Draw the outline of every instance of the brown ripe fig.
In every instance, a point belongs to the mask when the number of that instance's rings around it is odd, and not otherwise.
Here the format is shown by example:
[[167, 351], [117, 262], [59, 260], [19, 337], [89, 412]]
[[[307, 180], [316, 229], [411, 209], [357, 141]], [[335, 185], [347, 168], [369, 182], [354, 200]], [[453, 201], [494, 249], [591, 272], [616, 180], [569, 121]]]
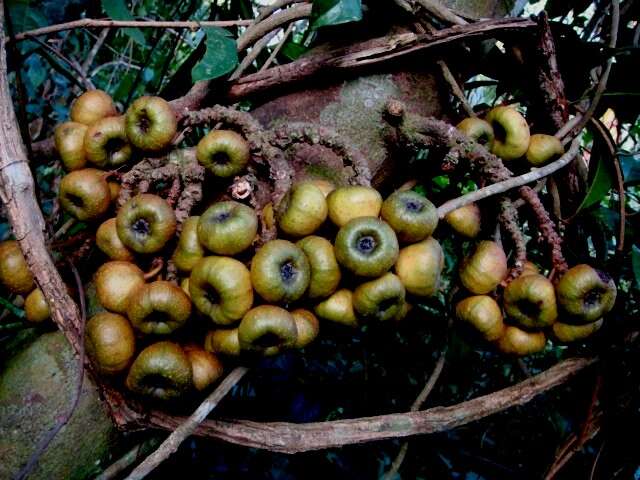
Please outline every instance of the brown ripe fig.
[[116, 225], [116, 218], [111, 218], [102, 223], [96, 232], [96, 244], [99, 249], [112, 260], [118, 260], [131, 262], [135, 259], [133, 253], [123, 244], [118, 235]]
[[133, 326], [141, 332], [146, 334], [167, 335], [185, 325], [191, 314], [191, 301], [185, 292], [178, 286], [170, 282], [161, 280], [140, 286], [134, 290], [128, 298], [127, 314]]
[[96, 293], [99, 301], [104, 308], [110, 311], [123, 314], [127, 312], [129, 296], [145, 283], [144, 274], [141, 269], [132, 263], [124, 261], [111, 261], [102, 265], [97, 271], [94, 277], [94, 281], [96, 288]]
[[345, 288], [337, 291], [325, 300], [317, 305], [314, 310], [319, 317], [324, 320], [342, 324], [351, 327], [357, 327], [359, 324], [354, 311], [353, 302], [353, 293]]
[[462, 262], [459, 272], [460, 279], [465, 288], [471, 292], [477, 294], [485, 294], [490, 292], [496, 288], [506, 277], [508, 272], [506, 256], [503, 250], [497, 243], [490, 241], [482, 241], [477, 244], [474, 251]]
[[198, 226], [198, 237], [200, 241], [208, 250], [219, 255], [235, 255], [247, 249], [253, 242], [256, 236], [258, 227], [258, 219], [254, 209], [235, 201], [225, 201], [213, 204], [201, 215]]
[[327, 197], [328, 214], [332, 222], [339, 227], [343, 226], [351, 220], [360, 217], [378, 217], [382, 204], [382, 198], [379, 192], [373, 188], [362, 186], [347, 186], [337, 188], [330, 193]]
[[397, 191], [392, 194], [383, 202], [381, 210], [381, 216], [391, 227], [396, 233], [398, 240], [405, 243], [412, 243], [420, 241], [430, 236], [435, 229], [438, 223], [438, 216], [436, 207], [427, 199], [416, 192], [409, 190], [404, 191]]
[[296, 324], [297, 332], [297, 340], [293, 348], [303, 348], [315, 340], [319, 332], [319, 321], [313, 313], [305, 309], [297, 309], [291, 312]]
[[504, 331], [503, 335], [497, 340], [496, 345], [500, 351], [506, 354], [518, 356], [524, 356], [540, 352], [545, 348], [546, 342], [545, 334], [541, 331], [533, 332], [526, 331], [514, 326], [507, 326]]
[[198, 162], [206, 168], [214, 175], [218, 177], [227, 178], [240, 174], [246, 167], [250, 158], [250, 150], [248, 142], [239, 134], [230, 130], [212, 130], [200, 140], [196, 148], [196, 155]]
[[505, 327], [501, 310], [499, 306], [495, 300], [489, 296], [485, 295], [478, 295], [465, 298], [456, 305], [456, 317], [460, 320], [470, 325], [482, 335], [482, 337], [489, 341], [493, 341], [499, 339], [504, 333]]
[[295, 244], [304, 252], [309, 262], [310, 268], [310, 281], [307, 296], [311, 299], [323, 298], [332, 294], [337, 288], [341, 279], [341, 273], [335, 255], [333, 246], [327, 239], [317, 236], [307, 236]]
[[267, 242], [258, 250], [251, 262], [251, 281], [257, 293], [268, 302], [288, 304], [301, 298], [309, 286], [310, 280], [310, 267], [308, 259], [302, 250], [294, 244], [288, 241], [279, 239]]
[[351, 220], [340, 229], [335, 240], [335, 250], [336, 258], [339, 264], [356, 275], [366, 277], [378, 277], [388, 271], [395, 263], [399, 254], [399, 247], [397, 238], [393, 230], [387, 223], [372, 217], [359, 217]]
[[109, 188], [103, 172], [90, 168], [73, 171], [64, 176], [60, 183], [58, 196], [62, 208], [75, 218], [82, 221], [89, 221], [97, 219], [104, 215], [108, 211], [111, 201]]
[[335, 190], [335, 185], [331, 182], [327, 180], [319, 179], [313, 179], [315, 180], [310, 180], [310, 182], [320, 189], [326, 198], [331, 192]]
[[125, 114], [125, 131], [130, 143], [141, 150], [152, 152], [159, 152], [170, 146], [177, 130], [177, 122], [175, 114], [169, 103], [160, 97], [142, 96], [132, 103]]
[[186, 345], [184, 350], [188, 357], [192, 367], [192, 374], [193, 384], [196, 390], [201, 391], [205, 390], [218, 380], [223, 375], [223, 367], [221, 362], [216, 356], [196, 345]]
[[561, 278], [556, 286], [556, 293], [559, 305], [567, 315], [566, 319], [567, 323], [581, 324], [594, 322], [613, 309], [617, 294], [616, 286], [612, 278], [604, 272], [585, 264], [580, 264], [569, 269]]
[[235, 259], [227, 257], [209, 256], [198, 261], [193, 269], [189, 278], [189, 290], [192, 301], [197, 310], [208, 317], [215, 323], [219, 325], [228, 325], [238, 322], [253, 305], [253, 293], [250, 273], [243, 263]]
[[358, 316], [362, 318], [383, 321], [393, 319], [398, 313], [402, 311], [405, 300], [405, 289], [402, 283], [398, 277], [390, 272], [381, 277], [362, 284], [356, 288], [353, 294], [353, 306]]
[[14, 240], [0, 241], [0, 283], [13, 293], [24, 295], [32, 291], [35, 287], [34, 278], [28, 266], [18, 242]]
[[295, 237], [300, 237], [309, 235], [316, 231], [326, 220], [328, 212], [327, 202], [323, 193], [317, 186], [310, 182], [304, 182], [296, 184], [292, 187], [277, 208], [277, 218], [279, 229], [286, 234]]
[[486, 121], [491, 124], [494, 134], [494, 138], [490, 148], [492, 153], [506, 161], [513, 160], [522, 157], [526, 152], [528, 148], [530, 140], [530, 132], [529, 127], [524, 117], [514, 108], [507, 106], [498, 106], [493, 109], [487, 114]]
[[523, 276], [533, 274], [539, 274], [540, 272], [539, 268], [532, 262], [528, 261], [525, 261], [522, 270], [521, 276]]
[[238, 336], [241, 349], [245, 351], [253, 352], [268, 356], [276, 355], [285, 349], [294, 347], [297, 342], [298, 332], [294, 318], [287, 310], [273, 305], [261, 305], [250, 310], [243, 318], [238, 327]]
[[113, 313], [103, 312], [97, 314], [87, 321], [85, 329], [85, 344], [88, 355], [99, 373], [111, 375], [120, 373], [127, 369], [131, 363], [135, 352], [135, 335], [129, 322], [125, 317]]
[[118, 235], [125, 246], [138, 253], [145, 254], [155, 253], [163, 249], [167, 242], [172, 239], [176, 229], [176, 218], [173, 210], [167, 201], [158, 196], [151, 194], [139, 194], [127, 201], [119, 210], [116, 219]]
[[200, 216], [193, 216], [186, 219], [182, 225], [182, 231], [179, 238], [178, 245], [173, 255], [173, 262], [178, 269], [184, 272], [190, 272], [198, 261], [205, 256], [205, 251], [198, 238], [198, 227]]
[[43, 293], [40, 288], [35, 288], [26, 298], [24, 304], [24, 308], [27, 321], [33, 323], [40, 323], [50, 318], [50, 310]]
[[90, 125], [85, 133], [84, 144], [86, 159], [91, 163], [101, 168], [110, 169], [114, 169], [125, 164], [131, 158], [132, 152], [131, 146], [128, 142], [124, 129], [124, 119], [121, 115], [117, 117], [106, 117]]
[[564, 152], [564, 148], [561, 141], [557, 138], [553, 136], [544, 134], [535, 134], [531, 136], [529, 145], [526, 154], [526, 159], [532, 166], [539, 167], [558, 159]]
[[586, 339], [599, 330], [602, 326], [604, 321], [602, 318], [597, 321], [580, 325], [574, 325], [561, 322], [557, 322], [552, 325], [551, 332], [554, 339], [555, 340], [562, 343], [568, 343], [580, 341]]
[[241, 352], [238, 336], [238, 327], [231, 329], [222, 329], [210, 331], [205, 338], [205, 349], [210, 352], [217, 354], [228, 356], [239, 356]]
[[539, 274], [528, 274], [512, 280], [506, 287], [503, 294], [503, 306], [507, 315], [521, 326], [528, 329], [537, 328], [544, 328], [553, 324], [558, 317], [554, 286], [547, 278]]
[[444, 265], [444, 253], [438, 241], [431, 237], [421, 242], [406, 247], [401, 249], [395, 267], [395, 271], [407, 291], [412, 294], [418, 296], [432, 296], [436, 294], [439, 288], [441, 275]]
[[73, 101], [70, 112], [70, 117], [73, 122], [77, 122], [88, 126], [103, 118], [117, 115], [118, 113], [111, 97], [105, 92], [101, 90], [88, 90]]
[[491, 124], [486, 121], [476, 117], [469, 117], [464, 119], [458, 124], [456, 128], [470, 139], [482, 145], [491, 145], [494, 139], [494, 133]]
[[444, 220], [455, 232], [467, 238], [476, 238], [480, 232], [481, 228], [481, 212], [477, 204], [472, 203], [452, 211], [445, 216]]
[[126, 385], [128, 389], [137, 394], [161, 401], [174, 401], [184, 396], [193, 388], [193, 373], [191, 363], [185, 351], [178, 344], [167, 341], [162, 341], [153, 344], [142, 350], [131, 366], [126, 379]]
[[54, 133], [54, 140], [55, 146], [64, 167], [68, 171], [78, 170], [84, 168], [86, 164], [86, 157], [84, 147], [84, 139], [87, 128], [87, 125], [75, 122], [64, 122], [56, 127]]

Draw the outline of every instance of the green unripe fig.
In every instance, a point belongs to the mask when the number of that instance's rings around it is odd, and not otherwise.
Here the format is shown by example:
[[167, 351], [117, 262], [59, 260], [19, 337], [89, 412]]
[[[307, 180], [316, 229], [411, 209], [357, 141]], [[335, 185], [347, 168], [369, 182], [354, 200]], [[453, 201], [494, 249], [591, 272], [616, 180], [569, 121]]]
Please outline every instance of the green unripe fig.
[[378, 217], [382, 204], [382, 198], [379, 192], [371, 187], [359, 186], [347, 186], [337, 188], [330, 193], [327, 197], [328, 214], [331, 220], [336, 226], [341, 227], [354, 218], [363, 217]]
[[521, 326], [528, 329], [537, 328], [544, 328], [554, 323], [558, 317], [554, 286], [547, 278], [539, 274], [528, 274], [517, 278], [510, 282], [506, 287], [503, 294], [503, 305], [507, 315]]
[[470, 139], [482, 145], [491, 145], [494, 139], [494, 133], [491, 124], [486, 121], [476, 117], [470, 117], [464, 119], [458, 124], [456, 128]]
[[298, 333], [294, 317], [285, 309], [270, 305], [261, 305], [250, 310], [243, 318], [238, 328], [238, 336], [241, 350], [258, 353], [267, 356], [275, 355], [288, 348], [292, 348], [296, 345]]
[[480, 232], [481, 228], [481, 212], [477, 204], [472, 203], [452, 211], [445, 216], [444, 220], [455, 232], [467, 238], [476, 238]]
[[498, 106], [493, 109], [487, 114], [486, 121], [491, 124], [494, 134], [494, 138], [490, 148], [492, 153], [506, 161], [513, 160], [522, 157], [526, 152], [528, 148], [530, 139], [530, 132], [529, 127], [525, 119], [518, 111], [511, 107], [507, 106]]
[[167, 335], [184, 326], [191, 315], [191, 302], [188, 296], [179, 286], [167, 281], [156, 281], [141, 286], [132, 292], [128, 298], [128, 305], [127, 314], [133, 326], [139, 331], [146, 334]]
[[397, 237], [401, 242], [408, 243], [412, 243], [420, 241], [430, 236], [435, 229], [438, 223], [438, 216], [436, 207], [427, 199], [416, 192], [409, 190], [404, 191], [396, 191], [387, 198], [382, 205], [381, 214], [382, 218], [387, 222], [396, 233]]
[[103, 312], [97, 314], [87, 321], [85, 329], [85, 345], [87, 354], [100, 374], [113, 375], [123, 372], [129, 367], [135, 353], [135, 335], [129, 322], [125, 317], [113, 313]]
[[352, 220], [339, 229], [335, 242], [335, 254], [339, 264], [358, 276], [369, 277], [378, 277], [388, 271], [394, 264], [398, 258], [399, 250], [398, 240], [394, 232], [388, 224], [373, 217], [359, 217]]
[[617, 294], [616, 286], [612, 278], [603, 271], [597, 270], [586, 264], [580, 264], [568, 270], [561, 278], [556, 286], [556, 293], [559, 306], [567, 314], [565, 318], [567, 323], [580, 324], [595, 322], [607, 313], [613, 309]]
[[96, 232], [96, 244], [99, 249], [112, 260], [118, 260], [131, 262], [135, 259], [133, 253], [123, 244], [118, 235], [115, 218], [111, 218], [102, 223]]
[[131, 144], [143, 151], [158, 152], [163, 150], [170, 146], [177, 130], [177, 122], [175, 113], [167, 101], [159, 97], [149, 96], [143, 96], [132, 102], [125, 115], [125, 127], [126, 135]]
[[221, 362], [216, 356], [196, 345], [186, 345], [184, 350], [188, 357], [192, 367], [192, 372], [193, 384], [196, 390], [203, 391], [207, 389], [219, 379], [223, 373], [223, 367]]
[[295, 237], [300, 237], [309, 235], [316, 231], [326, 220], [328, 212], [327, 202], [323, 193], [317, 186], [310, 182], [303, 182], [293, 186], [281, 202], [277, 209], [277, 217], [279, 229], [286, 234]]
[[90, 90], [77, 97], [72, 104], [70, 111], [71, 121], [83, 124], [88, 126], [103, 118], [117, 115], [118, 113], [112, 98], [105, 92], [101, 90]]
[[532, 166], [539, 167], [559, 158], [564, 152], [564, 148], [561, 141], [554, 136], [542, 134], [535, 134], [531, 136], [529, 145], [526, 154], [526, 159]]
[[241, 173], [246, 167], [250, 158], [250, 150], [248, 142], [240, 135], [234, 131], [226, 130], [213, 130], [201, 139], [196, 148], [196, 156], [199, 163], [212, 172], [214, 176], [225, 178], [232, 177]]
[[191, 298], [197, 310], [208, 317], [215, 323], [219, 325], [228, 325], [238, 322], [253, 305], [253, 292], [249, 270], [240, 261], [227, 257], [210, 256], [202, 259], [196, 263], [189, 278], [189, 289]]
[[555, 340], [562, 343], [569, 343], [584, 340], [599, 330], [602, 326], [604, 321], [602, 318], [597, 321], [580, 325], [574, 325], [561, 322], [557, 322], [552, 325], [551, 330], [552, 335]]
[[40, 288], [36, 288], [25, 298], [24, 307], [26, 318], [27, 321], [33, 323], [40, 323], [50, 318], [50, 310], [43, 293]]
[[251, 261], [251, 281], [257, 293], [267, 302], [288, 304], [301, 298], [309, 286], [310, 280], [310, 267], [309, 262], [303, 251], [293, 243], [285, 240], [273, 240], [264, 244], [257, 252]]
[[293, 348], [303, 348], [315, 340], [319, 332], [319, 321], [313, 313], [305, 309], [297, 309], [291, 312], [296, 324], [297, 334], [297, 340]]
[[486, 295], [479, 295], [466, 298], [456, 305], [456, 317], [460, 320], [471, 326], [481, 334], [483, 338], [489, 341], [494, 341], [503, 336], [505, 329], [501, 309], [494, 299]]
[[201, 215], [198, 226], [198, 237], [200, 241], [208, 250], [219, 255], [235, 255], [247, 249], [253, 242], [256, 236], [258, 227], [258, 219], [254, 209], [235, 201], [216, 202]]
[[102, 265], [97, 271], [94, 277], [97, 297], [101, 305], [108, 310], [117, 313], [125, 314], [127, 311], [129, 298], [131, 294], [145, 283], [144, 274], [141, 269], [132, 263], [124, 261], [111, 261]]
[[438, 241], [431, 237], [421, 242], [403, 248], [400, 252], [395, 267], [395, 271], [407, 291], [413, 295], [422, 296], [432, 296], [436, 294], [439, 288], [441, 275], [444, 265], [444, 253]]
[[462, 263], [459, 272], [460, 279], [465, 288], [471, 292], [477, 294], [485, 294], [490, 292], [496, 288], [506, 277], [508, 272], [506, 256], [503, 250], [497, 243], [490, 241], [482, 241], [477, 244], [475, 249]]
[[314, 311], [321, 319], [341, 324], [352, 327], [357, 327], [359, 324], [354, 311], [353, 302], [353, 293], [346, 289], [340, 289], [315, 307]]
[[184, 272], [191, 272], [196, 263], [205, 256], [205, 251], [199, 240], [198, 235], [199, 216], [193, 216], [186, 219], [182, 225], [182, 229], [176, 250], [173, 255], [173, 262], [178, 269]]
[[114, 169], [127, 163], [132, 155], [132, 150], [125, 133], [124, 126], [124, 119], [121, 115], [116, 117], [107, 117], [99, 120], [88, 127], [85, 134], [84, 143], [85, 154], [88, 161], [98, 167], [108, 169]]
[[73, 171], [64, 176], [60, 183], [58, 196], [60, 204], [64, 210], [74, 217], [81, 221], [88, 221], [95, 220], [101, 217], [108, 211], [111, 200], [109, 187], [103, 172], [95, 169], [88, 168]]
[[324, 238], [317, 236], [307, 236], [295, 244], [304, 252], [309, 262], [310, 268], [310, 282], [307, 295], [310, 299], [324, 298], [332, 294], [337, 288], [341, 279], [341, 273], [335, 256], [335, 252], [332, 244]]
[[497, 340], [496, 345], [499, 350], [506, 354], [517, 356], [524, 356], [540, 352], [545, 348], [546, 342], [545, 334], [541, 331], [533, 332], [526, 331], [514, 326], [507, 326], [504, 331], [503, 335]]
[[217, 354], [228, 356], [239, 356], [241, 352], [238, 335], [238, 327], [231, 329], [220, 329], [209, 332], [205, 338], [205, 349], [210, 352]]
[[127, 388], [136, 394], [160, 401], [174, 401], [184, 396], [193, 388], [193, 376], [191, 363], [187, 355], [181, 347], [175, 343], [167, 341], [161, 341], [153, 344], [142, 350], [131, 366], [126, 381]]
[[353, 306], [358, 316], [367, 319], [382, 321], [393, 319], [398, 313], [402, 311], [405, 300], [405, 289], [402, 283], [398, 277], [390, 272], [381, 277], [362, 284], [356, 288], [353, 294]]
[[139, 194], [128, 200], [117, 213], [116, 224], [118, 235], [124, 245], [134, 251], [141, 254], [149, 254], [159, 252], [172, 239], [176, 229], [176, 219], [174, 211], [167, 201], [158, 196], [151, 194]]
[[84, 139], [87, 129], [87, 125], [75, 122], [64, 122], [56, 127], [54, 133], [54, 140], [55, 146], [64, 167], [68, 171], [78, 170], [84, 168], [86, 164], [86, 157], [84, 147]]
[[32, 291], [35, 287], [34, 278], [28, 266], [18, 242], [14, 240], [0, 241], [0, 283], [13, 293], [24, 295]]

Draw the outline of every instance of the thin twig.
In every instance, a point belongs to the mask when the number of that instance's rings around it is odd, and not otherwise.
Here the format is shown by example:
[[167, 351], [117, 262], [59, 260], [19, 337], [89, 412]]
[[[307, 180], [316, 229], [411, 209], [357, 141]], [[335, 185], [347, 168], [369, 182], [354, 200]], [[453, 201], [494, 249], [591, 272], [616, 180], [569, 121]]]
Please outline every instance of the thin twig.
[[437, 0], [413, 0], [430, 13], [436, 17], [447, 22], [458, 25], [464, 25], [468, 23], [467, 21], [455, 14], [448, 8], [444, 6]]
[[118, 475], [124, 471], [139, 460], [142, 456], [146, 456], [151, 450], [156, 448], [161, 442], [160, 437], [153, 437], [136, 445], [116, 461], [107, 467], [100, 475], [96, 476], [94, 480], [112, 480], [120, 476]]
[[86, 75], [94, 60], [98, 52], [106, 40], [109, 33], [109, 29], [104, 29], [100, 34], [98, 38], [93, 46], [87, 55], [81, 66], [81, 70]]
[[47, 43], [37, 38], [31, 39], [40, 45], [44, 48], [44, 49], [52, 54], [61, 60], [65, 63], [79, 76], [80, 80], [85, 88], [89, 90], [91, 89], [95, 89], [95, 87], [89, 78], [87, 78], [86, 73], [82, 71], [81, 67], [76, 60], [71, 59], [67, 57], [59, 50], [53, 47]]
[[265, 35], [274, 30], [293, 21], [311, 16], [312, 4], [302, 3], [304, 4], [295, 5], [287, 9], [274, 14], [260, 22], [249, 27], [237, 41], [237, 45], [238, 51], [243, 51], [249, 46], [257, 41]]
[[277, 34], [279, 30], [276, 29], [271, 32], [267, 33], [262, 39], [255, 43], [251, 50], [240, 63], [236, 69], [229, 78], [230, 82], [240, 77], [244, 72], [255, 60], [261, 52], [265, 49], [268, 44]]
[[446, 62], [440, 59], [437, 63], [441, 70], [443, 77], [450, 87], [453, 94], [458, 100], [465, 111], [470, 117], [475, 117], [477, 116], [472, 107], [469, 103], [465, 95], [451, 71]]
[[277, 56], [286, 42], [289, 36], [295, 27], [295, 23], [291, 23], [284, 32], [282, 38], [278, 44], [273, 50], [268, 58], [258, 71], [261, 72], [265, 70], [270, 66]]
[[196, 410], [183, 424], [176, 428], [154, 453], [149, 456], [137, 467], [133, 470], [126, 480], [140, 480], [144, 478], [151, 472], [161, 463], [174, 453], [186, 438], [192, 435], [197, 427], [202, 423], [211, 412], [226, 395], [242, 378], [249, 370], [245, 367], [239, 366], [234, 369], [206, 399], [202, 403]]

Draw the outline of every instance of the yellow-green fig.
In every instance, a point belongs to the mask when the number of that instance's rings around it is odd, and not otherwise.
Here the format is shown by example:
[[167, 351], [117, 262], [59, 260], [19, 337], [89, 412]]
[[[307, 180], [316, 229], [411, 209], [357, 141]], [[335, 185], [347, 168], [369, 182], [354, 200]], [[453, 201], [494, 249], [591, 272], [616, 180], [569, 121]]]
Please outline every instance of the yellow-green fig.
[[458, 124], [456, 128], [470, 139], [482, 145], [490, 145], [494, 139], [494, 133], [491, 124], [486, 121], [476, 117], [469, 117], [464, 119]]
[[477, 204], [472, 203], [454, 210], [446, 215], [444, 219], [447, 224], [457, 233], [467, 238], [476, 238], [480, 232], [481, 228], [481, 212]]
[[506, 287], [503, 294], [503, 305], [507, 315], [521, 326], [525, 328], [544, 328], [554, 323], [558, 317], [554, 286], [547, 278], [539, 274], [528, 274], [512, 280]]
[[496, 288], [506, 277], [508, 272], [506, 256], [502, 248], [496, 243], [492, 241], [482, 241], [477, 244], [475, 249], [462, 263], [459, 272], [460, 279], [465, 288], [471, 292], [477, 294], [485, 294], [490, 292]]
[[121, 373], [129, 367], [135, 353], [135, 335], [129, 322], [125, 317], [113, 313], [103, 312], [97, 314], [88, 320], [85, 329], [85, 343], [87, 354], [100, 374], [111, 375]]
[[421, 242], [406, 247], [401, 249], [395, 267], [395, 271], [407, 291], [413, 295], [422, 296], [431, 296], [436, 294], [439, 287], [441, 275], [444, 265], [444, 253], [438, 241], [431, 237]]
[[18, 242], [14, 240], [0, 241], [0, 283], [6, 287], [11, 292], [24, 295], [32, 291], [35, 287], [34, 278], [28, 266]]
[[402, 283], [398, 277], [390, 272], [381, 277], [362, 284], [356, 288], [353, 294], [353, 306], [358, 316], [367, 319], [382, 321], [393, 319], [402, 309], [405, 302], [405, 289]]
[[347, 186], [337, 188], [330, 193], [327, 197], [328, 214], [331, 220], [336, 226], [341, 227], [354, 218], [363, 217], [378, 217], [382, 206], [382, 198], [379, 192], [373, 188], [362, 186]]
[[250, 310], [243, 318], [238, 328], [238, 336], [241, 349], [245, 351], [253, 352], [268, 356], [277, 354], [285, 349], [294, 347], [297, 342], [297, 327], [293, 316], [285, 309], [270, 305], [261, 305]]
[[536, 167], [542, 166], [560, 157], [564, 152], [564, 148], [561, 141], [557, 138], [553, 136], [544, 134], [535, 134], [531, 136], [529, 145], [526, 154], [527, 161], [532, 165]]
[[554, 339], [562, 343], [568, 343], [580, 341], [589, 337], [596, 332], [602, 327], [604, 320], [602, 319], [597, 320], [597, 321], [580, 325], [575, 325], [559, 322], [554, 323], [551, 328], [551, 332]]
[[258, 219], [254, 209], [235, 201], [225, 201], [213, 204], [201, 215], [198, 226], [198, 237], [200, 241], [208, 250], [219, 255], [235, 255], [247, 249], [253, 242], [256, 236], [258, 228]]
[[250, 150], [248, 142], [240, 135], [234, 131], [226, 130], [213, 130], [200, 140], [196, 148], [196, 157], [199, 162], [216, 176], [224, 178], [232, 177], [241, 173], [246, 167], [250, 158]]
[[310, 182], [302, 182], [293, 186], [281, 202], [277, 209], [277, 217], [279, 229], [286, 234], [295, 237], [300, 237], [309, 235], [316, 231], [326, 220], [328, 212], [327, 202], [323, 193], [317, 186]]
[[524, 356], [540, 352], [545, 348], [546, 342], [545, 334], [541, 331], [535, 332], [526, 331], [514, 326], [507, 326], [504, 331], [503, 335], [497, 340], [496, 345], [499, 350], [506, 354], [517, 356]]
[[313, 313], [305, 309], [297, 309], [291, 312], [296, 324], [297, 334], [297, 340], [294, 346], [296, 348], [303, 348], [315, 340], [319, 332], [319, 321]]
[[341, 324], [352, 327], [357, 327], [358, 323], [353, 306], [353, 293], [347, 289], [340, 289], [325, 300], [317, 305], [314, 310], [316, 314], [323, 320]]
[[146, 334], [167, 335], [184, 326], [191, 315], [191, 301], [185, 292], [178, 286], [170, 282], [159, 280], [139, 287], [129, 295], [127, 314], [133, 326], [139, 331]]
[[401, 242], [408, 243], [412, 243], [420, 241], [431, 235], [435, 229], [438, 223], [438, 216], [436, 207], [427, 199], [416, 192], [409, 190], [404, 191], [397, 191], [392, 194], [383, 202], [381, 210], [381, 216], [391, 227], [396, 233], [397, 237]]
[[456, 317], [460, 320], [471, 326], [481, 334], [483, 338], [489, 341], [493, 341], [498, 339], [504, 334], [505, 326], [501, 310], [499, 306], [495, 300], [489, 296], [485, 295], [478, 295], [465, 298], [456, 305]]
[[316, 236], [309, 236], [295, 243], [302, 250], [307, 257], [310, 267], [310, 281], [307, 296], [311, 299], [323, 298], [332, 294], [337, 288], [341, 279], [341, 273], [335, 256], [335, 252], [333, 246], [329, 241], [322, 237]]
[[580, 264], [569, 269], [561, 278], [556, 287], [556, 292], [559, 305], [566, 314], [567, 323], [581, 324], [594, 322], [613, 309], [615, 303], [617, 292], [616, 286], [612, 278], [604, 272], [585, 264]]
[[117, 111], [114, 103], [111, 97], [105, 91], [95, 89], [87, 91], [73, 101], [70, 111], [70, 116], [72, 121], [86, 125], [90, 125], [103, 118], [117, 115]]
[[314, 180], [310, 180], [310, 182], [321, 190], [325, 197], [326, 199], [331, 192], [335, 190], [336, 186], [331, 182], [327, 180], [321, 179], [312, 179]]
[[174, 211], [167, 201], [156, 195], [150, 194], [139, 194], [128, 200], [120, 209], [116, 217], [116, 225], [119, 237], [124, 245], [134, 251], [141, 254], [149, 254], [159, 252], [172, 239], [176, 229], [176, 219]]
[[133, 253], [123, 244], [118, 235], [115, 218], [111, 218], [102, 223], [96, 232], [96, 246], [106, 255], [112, 260], [118, 260], [131, 262], [135, 259]]
[[530, 140], [530, 132], [529, 127], [524, 117], [514, 108], [507, 106], [498, 106], [493, 109], [487, 114], [486, 121], [491, 124], [494, 134], [494, 139], [491, 145], [491, 152], [506, 161], [513, 160], [522, 157], [527, 151]]
[[204, 345], [206, 350], [213, 353], [228, 356], [239, 356], [241, 353], [240, 345], [238, 335], [238, 327], [230, 329], [220, 329], [209, 332], [205, 338], [205, 343]]
[[72, 171], [63, 177], [60, 183], [58, 196], [60, 204], [64, 210], [77, 219], [83, 221], [89, 221], [97, 219], [104, 215], [108, 211], [111, 201], [109, 186], [105, 178], [104, 173], [98, 170], [88, 168]]
[[204, 248], [200, 242], [198, 236], [198, 228], [200, 216], [193, 216], [186, 219], [183, 224], [177, 247], [172, 257], [175, 265], [178, 269], [184, 272], [191, 272], [196, 263], [205, 256], [205, 252]]
[[84, 137], [88, 126], [77, 122], [64, 122], [56, 127], [54, 133], [54, 140], [55, 146], [64, 167], [68, 171], [78, 170], [85, 167], [86, 163], [86, 157], [84, 147]]
[[86, 131], [84, 141], [84, 147], [86, 159], [93, 164], [101, 168], [109, 169], [113, 169], [121, 166], [128, 162], [132, 155], [132, 150], [125, 133], [124, 124], [124, 119], [121, 115], [116, 117], [108, 117], [101, 119], [90, 125]]
[[196, 263], [189, 278], [189, 289], [191, 298], [197, 310], [208, 317], [215, 323], [219, 325], [228, 325], [238, 322], [253, 305], [253, 294], [250, 271], [240, 261], [227, 257], [210, 256], [202, 259]]
[[184, 350], [188, 357], [192, 367], [192, 378], [195, 389], [199, 391], [204, 391], [219, 379], [223, 373], [223, 367], [221, 362], [216, 356], [196, 345], [186, 345]]
[[539, 274], [540, 272], [539, 268], [532, 262], [529, 261], [525, 261], [523, 265], [521, 276], [533, 274]]
[[142, 96], [133, 102], [129, 107], [125, 115], [125, 131], [130, 143], [142, 151], [159, 152], [170, 146], [177, 130], [177, 121], [175, 113], [167, 101], [159, 97], [149, 96]]
[[40, 323], [50, 318], [50, 310], [43, 293], [40, 288], [36, 288], [25, 298], [24, 307], [25, 314], [27, 322], [36, 323]]
[[102, 265], [97, 271], [94, 277], [97, 297], [102, 306], [106, 309], [113, 312], [124, 314], [127, 313], [129, 297], [132, 293], [145, 283], [144, 274], [141, 269], [132, 263], [124, 261], [111, 261]]

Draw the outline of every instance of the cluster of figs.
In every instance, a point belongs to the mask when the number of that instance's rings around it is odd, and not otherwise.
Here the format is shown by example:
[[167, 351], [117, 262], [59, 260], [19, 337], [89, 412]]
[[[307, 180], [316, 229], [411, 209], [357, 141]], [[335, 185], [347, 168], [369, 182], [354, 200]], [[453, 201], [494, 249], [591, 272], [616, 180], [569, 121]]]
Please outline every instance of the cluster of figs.
[[[171, 401], [211, 387], [224, 372], [220, 357], [250, 358], [275, 355], [287, 349], [306, 347], [318, 336], [322, 321], [351, 326], [403, 320], [414, 304], [439, 292], [445, 258], [440, 243], [432, 236], [438, 225], [437, 208], [417, 191], [399, 189], [384, 199], [376, 189], [365, 186], [337, 186], [323, 179], [296, 182], [278, 205], [268, 204], [261, 213], [264, 222], [278, 230], [278, 239], [258, 243], [259, 215], [252, 207], [233, 200], [216, 201], [182, 223], [180, 234], [173, 207], [162, 197], [145, 192], [132, 197], [119, 208], [112, 206], [120, 186], [108, 181], [109, 171], [121, 167], [134, 154], [166, 151], [176, 136], [176, 118], [168, 103], [159, 97], [140, 97], [120, 116], [110, 97], [102, 91], [90, 91], [77, 98], [71, 109], [71, 120], [56, 128], [56, 145], [63, 164], [70, 172], [60, 181], [59, 204], [75, 219], [97, 223], [96, 244], [106, 258], [94, 274], [95, 292], [103, 310], [86, 323], [86, 350], [98, 372], [121, 380], [135, 394], [159, 401]], [[615, 302], [616, 287], [607, 275], [587, 265], [574, 266], [554, 285], [531, 264], [498, 295], [508, 276], [507, 261], [502, 247], [493, 241], [477, 241], [459, 267], [459, 281], [468, 295], [455, 306], [456, 317], [507, 354], [527, 355], [545, 347], [547, 331], [560, 341], [580, 340], [597, 330]], [[215, 177], [231, 178], [244, 170], [250, 158], [248, 142], [235, 131], [213, 130], [200, 140], [195, 151], [199, 162]], [[9, 290], [26, 296], [25, 309], [29, 321], [43, 321], [50, 315], [45, 299], [37, 287], [16, 241], [0, 242], [0, 280]], [[496, 150], [502, 143], [511, 152], [514, 132], [508, 121], [519, 112], [509, 109], [493, 120], [469, 119], [458, 127], [473, 138], [485, 137]], [[477, 239], [482, 215], [477, 205], [471, 204], [449, 213], [444, 219], [451, 229], [465, 239]], [[177, 281], [168, 281], [139, 267], [157, 256], [170, 257], [180, 275]], [[534, 143], [527, 130], [527, 148], [511, 158], [527, 156]], [[503, 125], [495, 136], [496, 125]]]

